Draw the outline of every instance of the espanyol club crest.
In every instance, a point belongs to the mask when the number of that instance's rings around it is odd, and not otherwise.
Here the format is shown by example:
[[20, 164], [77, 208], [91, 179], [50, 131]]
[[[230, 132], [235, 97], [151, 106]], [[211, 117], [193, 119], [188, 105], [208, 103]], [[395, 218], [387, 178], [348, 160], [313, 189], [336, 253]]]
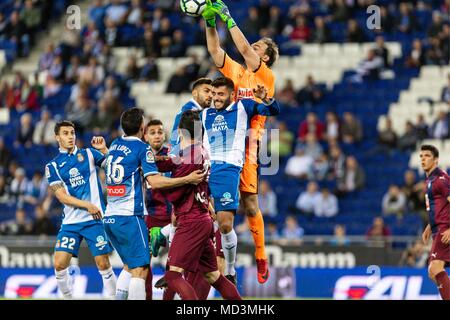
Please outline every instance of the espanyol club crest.
[[84, 160], [84, 158], [82, 154], [80, 153], [78, 153], [77, 158], [79, 162], [83, 162]]

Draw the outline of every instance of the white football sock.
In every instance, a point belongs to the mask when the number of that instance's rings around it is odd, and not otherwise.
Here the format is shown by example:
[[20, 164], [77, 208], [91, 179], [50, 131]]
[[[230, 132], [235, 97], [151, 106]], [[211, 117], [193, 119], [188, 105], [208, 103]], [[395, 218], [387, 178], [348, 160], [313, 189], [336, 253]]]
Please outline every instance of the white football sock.
[[103, 270], [99, 270], [100, 275], [102, 276], [103, 284], [103, 289], [104, 297], [107, 299], [114, 299], [116, 294], [116, 276], [113, 271], [111, 266], [109, 269]]
[[129, 288], [128, 300], [145, 300], [146, 298], [145, 285], [145, 280], [140, 278], [136, 278], [132, 277], [130, 281]]
[[64, 299], [72, 299], [72, 281], [71, 277], [69, 273], [69, 268], [59, 271], [55, 270], [55, 276], [57, 281], [57, 285]]
[[236, 256], [237, 242], [237, 236], [234, 230], [235, 229], [231, 229], [233, 230], [226, 234], [222, 233], [221, 234], [222, 247], [226, 264], [225, 273], [225, 275], [235, 275], [236, 272], [234, 267], [235, 263]]
[[116, 288], [116, 300], [127, 300], [128, 296], [129, 288], [131, 277], [131, 273], [130, 273], [124, 269], [123, 268], [117, 279]]

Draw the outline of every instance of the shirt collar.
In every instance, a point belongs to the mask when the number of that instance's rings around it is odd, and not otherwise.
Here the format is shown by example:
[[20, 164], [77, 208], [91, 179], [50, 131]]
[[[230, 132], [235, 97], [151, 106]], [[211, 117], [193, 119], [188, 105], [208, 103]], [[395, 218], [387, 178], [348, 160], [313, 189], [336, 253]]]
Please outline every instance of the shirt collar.
[[130, 141], [143, 141], [139, 138], [134, 136], [127, 136], [123, 135], [122, 138], [123, 140]]
[[194, 110], [199, 111], [203, 110], [203, 109], [196, 100], [192, 98], [192, 99], [189, 101], [193, 103], [195, 107]]
[[78, 149], [76, 145], [75, 146], [72, 153], [69, 154], [68, 151], [61, 148], [59, 148], [59, 152], [65, 154], [72, 155], [77, 153], [78, 151]]
[[431, 174], [427, 177], [430, 178], [437, 175], [440, 171], [440, 169], [441, 168], [437, 167], [430, 173]]

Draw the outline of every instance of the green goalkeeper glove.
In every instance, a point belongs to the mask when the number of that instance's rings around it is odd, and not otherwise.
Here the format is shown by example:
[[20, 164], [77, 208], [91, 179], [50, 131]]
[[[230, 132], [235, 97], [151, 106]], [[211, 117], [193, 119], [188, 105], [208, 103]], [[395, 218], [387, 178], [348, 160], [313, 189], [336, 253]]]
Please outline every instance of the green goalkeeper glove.
[[217, 12], [214, 8], [212, 2], [211, 4], [211, 0], [207, 0], [206, 3], [206, 8], [203, 10], [202, 15], [206, 23], [206, 26], [210, 28], [215, 28], [216, 26], [216, 14]]
[[[216, 0], [212, 5], [212, 10], [218, 14], [223, 22], [226, 23], [228, 29], [230, 29], [237, 25], [236, 24], [233, 18], [232, 18], [228, 8], [225, 3], [221, 0]], [[207, 2], [209, 1], [211, 0], [207, 0]]]

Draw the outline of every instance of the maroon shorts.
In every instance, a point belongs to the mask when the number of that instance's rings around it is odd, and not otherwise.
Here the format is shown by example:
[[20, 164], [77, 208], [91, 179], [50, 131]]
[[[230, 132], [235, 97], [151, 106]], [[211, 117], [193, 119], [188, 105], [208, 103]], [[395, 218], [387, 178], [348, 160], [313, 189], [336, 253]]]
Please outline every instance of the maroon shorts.
[[448, 263], [450, 263], [450, 245], [446, 244], [445, 244], [441, 241], [442, 235], [442, 233], [446, 230], [439, 230], [433, 237], [433, 241], [431, 250], [430, 252], [429, 261], [438, 260], [444, 261]]
[[187, 271], [192, 272], [198, 271], [204, 273], [212, 272], [218, 270], [214, 246], [213, 243], [214, 229], [212, 220], [200, 220], [202, 221], [188, 222], [183, 222], [178, 224], [176, 231], [169, 250], [167, 262], [167, 267], [172, 266], [182, 268]]
[[149, 230], [153, 227], [161, 227], [161, 228], [169, 224], [171, 224], [171, 217], [170, 215], [166, 216], [158, 216], [146, 215], [145, 218], [145, 222]]
[[216, 256], [224, 258], [224, 255], [222, 247], [221, 239], [221, 235], [220, 230], [217, 230], [215, 233], [215, 248]]

